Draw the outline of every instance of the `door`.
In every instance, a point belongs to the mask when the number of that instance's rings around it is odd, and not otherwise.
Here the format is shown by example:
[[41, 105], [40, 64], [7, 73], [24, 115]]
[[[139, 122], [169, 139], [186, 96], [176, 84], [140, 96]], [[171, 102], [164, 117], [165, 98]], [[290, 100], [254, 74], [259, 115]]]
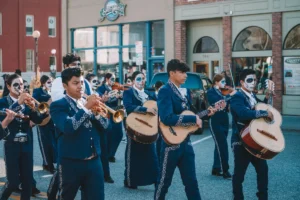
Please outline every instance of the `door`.
[[210, 60], [208, 61], [194, 61], [193, 66], [193, 72], [200, 73], [204, 74], [205, 75], [211, 79], [213, 78], [215, 74], [220, 73], [221, 73], [220, 67], [219, 64], [219, 60]]

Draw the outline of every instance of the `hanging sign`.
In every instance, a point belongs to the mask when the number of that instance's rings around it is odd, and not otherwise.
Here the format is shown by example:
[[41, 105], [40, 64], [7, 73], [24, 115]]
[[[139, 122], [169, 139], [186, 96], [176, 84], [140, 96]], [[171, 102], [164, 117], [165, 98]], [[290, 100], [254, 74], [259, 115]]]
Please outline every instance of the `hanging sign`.
[[107, 0], [105, 4], [104, 8], [101, 9], [100, 14], [100, 20], [101, 22], [104, 21], [105, 18], [110, 21], [115, 21], [120, 16], [125, 16], [125, 10], [126, 4], [121, 3], [119, 0]]

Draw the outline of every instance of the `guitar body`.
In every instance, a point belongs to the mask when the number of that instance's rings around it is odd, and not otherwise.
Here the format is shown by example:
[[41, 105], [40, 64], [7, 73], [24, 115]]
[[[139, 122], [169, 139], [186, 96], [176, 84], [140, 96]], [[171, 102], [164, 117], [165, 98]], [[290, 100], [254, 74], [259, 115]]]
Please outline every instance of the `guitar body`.
[[[181, 126], [175, 126], [173, 127], [164, 125], [162, 122], [159, 122], [160, 131], [161, 131], [163, 138], [166, 143], [170, 145], [177, 145], [183, 142], [189, 134], [195, 132], [198, 128], [198, 126], [191, 126], [187, 127]], [[191, 111], [187, 111], [189, 110], [181, 112], [181, 115], [196, 115]]]
[[[145, 114], [131, 112], [128, 116], [126, 120], [127, 134], [130, 138], [137, 142], [145, 144], [150, 144], [156, 141], [158, 137], [158, 116], [147, 113]], [[152, 108], [157, 110], [157, 105], [156, 101], [150, 100], [146, 101], [143, 105], [143, 107]]]
[[256, 110], [267, 110], [271, 111], [275, 119], [271, 122], [265, 118], [263, 118], [252, 120], [250, 124], [246, 128], [241, 131], [241, 136], [245, 149], [250, 153], [258, 158], [267, 160], [271, 159], [284, 150], [285, 146], [285, 141], [280, 127], [282, 123], [282, 118], [280, 113], [276, 109], [271, 106], [267, 104], [262, 103], [258, 103], [255, 107]]

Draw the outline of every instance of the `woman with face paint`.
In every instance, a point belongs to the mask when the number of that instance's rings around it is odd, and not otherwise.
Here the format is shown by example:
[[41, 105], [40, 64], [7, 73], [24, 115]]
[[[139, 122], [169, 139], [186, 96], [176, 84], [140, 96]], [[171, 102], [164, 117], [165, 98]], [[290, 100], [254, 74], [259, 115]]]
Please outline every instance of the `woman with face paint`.
[[[128, 137], [127, 138], [127, 142], [125, 154], [125, 175], [124, 186], [128, 188], [135, 189], [139, 186], [151, 185], [156, 183], [158, 175], [158, 160], [156, 152], [155, 143], [149, 144], [142, 144], [135, 141]], [[124, 92], [124, 104], [126, 111], [128, 115], [133, 112], [142, 113], [148, 113], [157, 114], [155, 110], [144, 107], [143, 108], [143, 104], [148, 100], [155, 100], [156, 98], [144, 90], [145, 82], [145, 78], [144, 74], [138, 71], [135, 71], [132, 76], [133, 80], [133, 86], [129, 89]]]
[[[43, 157], [43, 170], [49, 171], [49, 172], [53, 174], [54, 172], [54, 163], [56, 163], [56, 150], [55, 133], [55, 129], [53, 121], [52, 120], [51, 121], [50, 116], [46, 119], [45, 120], [44, 125], [38, 125], [37, 127], [37, 131], [38, 139], [42, 157]], [[40, 102], [47, 102], [48, 106], [52, 103], [51, 98], [52, 78], [46, 75], [44, 75], [40, 78], [41, 86], [42, 87], [34, 89], [33, 94], [33, 98]]]
[[[231, 175], [228, 170], [229, 170], [228, 157], [228, 147], [227, 140], [229, 128], [228, 103], [224, 110], [218, 111], [209, 119], [209, 124], [212, 135], [215, 141], [214, 160], [212, 170], [212, 175], [217, 176], [222, 176], [226, 179], [230, 179]], [[221, 89], [225, 88], [226, 84], [225, 77], [221, 74], [216, 74], [213, 79], [213, 87], [207, 91], [207, 95], [209, 104], [212, 105], [221, 100], [229, 101], [232, 95], [236, 94], [236, 91], [231, 92], [228, 96], [222, 96]]]
[[85, 78], [90, 83], [92, 90], [92, 91], [94, 94], [98, 94], [99, 95], [96, 90], [97, 90], [97, 89], [100, 85], [100, 83], [96, 75], [94, 74], [88, 73]]
[[[6, 125], [2, 123], [2, 127], [5, 132], [9, 133], [4, 139], [4, 147], [7, 182], [0, 192], [0, 199], [8, 199], [12, 192], [18, 189], [21, 182], [22, 184], [21, 199], [29, 200], [32, 192], [33, 172], [33, 137], [29, 120], [27, 121], [16, 118]], [[21, 114], [28, 115], [33, 122], [37, 124], [41, 123], [47, 115], [40, 115], [36, 112], [32, 111], [24, 102], [32, 99], [29, 94], [23, 92], [24, 86], [22, 78], [18, 74], [14, 74], [9, 76], [6, 83], [9, 90], [9, 95], [1, 99], [0, 100], [0, 109], [3, 110], [8, 108], [16, 113]], [[5, 116], [0, 116], [0, 122], [4, 120]]]

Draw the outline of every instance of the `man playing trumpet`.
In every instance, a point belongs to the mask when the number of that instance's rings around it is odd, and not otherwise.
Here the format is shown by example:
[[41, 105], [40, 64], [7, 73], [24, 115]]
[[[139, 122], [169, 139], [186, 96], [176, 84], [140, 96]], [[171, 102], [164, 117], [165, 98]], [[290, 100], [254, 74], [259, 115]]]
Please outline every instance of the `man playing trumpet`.
[[84, 93], [84, 79], [80, 68], [67, 68], [62, 73], [62, 81], [66, 93], [65, 97], [52, 103], [50, 107], [50, 113], [55, 125], [63, 135], [58, 138], [58, 173], [61, 178], [60, 182], [61, 196], [62, 199], [74, 199], [80, 186], [84, 195], [85, 199], [104, 199], [104, 182], [102, 166], [100, 158], [100, 140], [99, 131], [104, 131], [108, 126], [108, 119], [100, 115], [95, 116], [91, 111], [95, 106], [99, 106], [101, 98], [95, 95], [88, 98], [86, 102], [82, 97]]

